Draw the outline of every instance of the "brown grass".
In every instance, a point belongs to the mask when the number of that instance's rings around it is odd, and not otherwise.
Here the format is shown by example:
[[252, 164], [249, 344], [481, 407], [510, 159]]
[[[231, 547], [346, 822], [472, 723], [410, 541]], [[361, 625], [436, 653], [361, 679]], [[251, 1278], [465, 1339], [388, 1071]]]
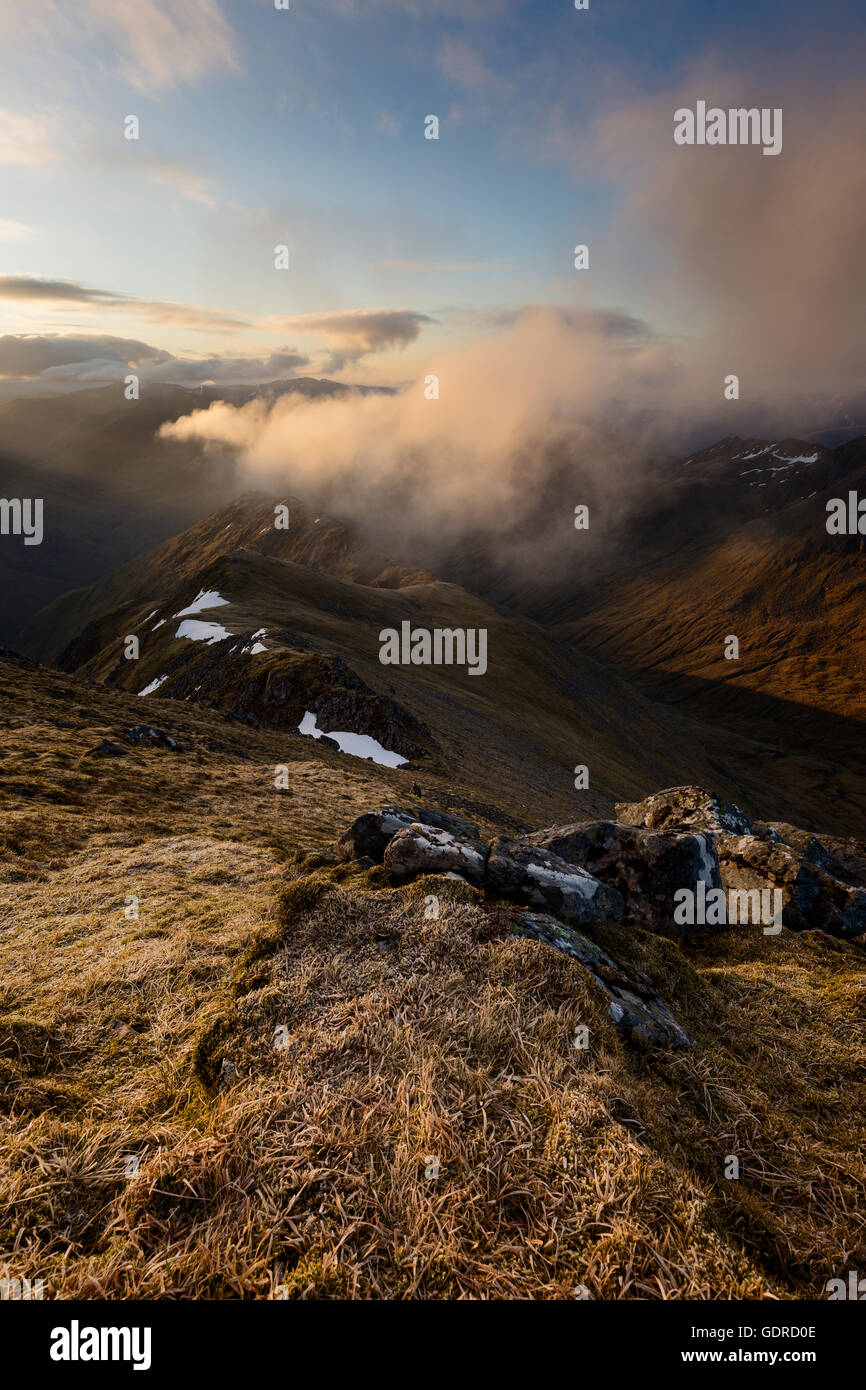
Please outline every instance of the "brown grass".
[[[359, 812], [395, 795], [387, 777], [285, 738], [278, 744], [291, 769], [292, 795], [278, 795], [268, 781], [278, 743], [266, 735], [242, 734], [253, 761], [240, 760], [225, 722], [196, 715], [200, 760], [149, 749], [116, 761], [79, 761], [95, 734], [35, 725], [32, 712], [4, 732], [5, 801], [0, 998], [0, 1276], [44, 1278], [48, 1297], [207, 1298], [572, 1298], [580, 1285], [594, 1298], [820, 1298], [828, 1278], [866, 1259], [863, 1225], [864, 973], [862, 947], [810, 935], [731, 932], [684, 952], [660, 937], [600, 932], [601, 945], [647, 971], [696, 1044], [687, 1052], [646, 1056], [624, 1047], [584, 969], [544, 946], [508, 936], [501, 912], [468, 886], [438, 877], [395, 890], [381, 871], [334, 865], [315, 851]], [[113, 705], [87, 693], [82, 723], [102, 709], [101, 736], [117, 731]], [[740, 1157], [740, 1180], [724, 1179], [725, 1155]], [[574, 1048], [576, 1023], [589, 1025], [590, 1049]], [[124, 898], [140, 897], [139, 920], [124, 917]], [[428, 894], [439, 897], [439, 919], [424, 916]], [[125, 1176], [126, 1155], [140, 1157], [139, 1175]], [[285, 1025], [287, 1048], [274, 1050], [274, 1029]]]

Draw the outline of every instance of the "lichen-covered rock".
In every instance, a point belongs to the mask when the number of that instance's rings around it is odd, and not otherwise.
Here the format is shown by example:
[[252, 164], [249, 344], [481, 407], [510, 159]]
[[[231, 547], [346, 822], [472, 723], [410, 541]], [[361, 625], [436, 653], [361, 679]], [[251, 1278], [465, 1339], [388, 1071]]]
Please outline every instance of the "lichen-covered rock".
[[387, 807], [380, 811], [365, 814], [357, 818], [337, 843], [337, 852], [343, 859], [369, 859], [376, 863], [381, 863], [388, 843], [398, 831], [408, 828], [415, 818], [407, 811], [394, 807]]
[[[616, 822], [600, 821], [550, 828], [522, 838], [522, 842], [547, 848], [571, 865], [579, 866], [621, 894], [625, 903], [624, 925], [635, 926], [678, 940], [690, 929], [674, 922], [675, 893], [682, 888], [695, 893], [699, 881], [711, 888], [720, 888], [722, 883], [714, 838], [711, 833], [648, 830], [644, 827]], [[713, 930], [698, 925], [690, 930]]]
[[601, 921], [618, 921], [623, 917], [624, 905], [622, 895], [581, 868], [567, 862], [547, 849], [517, 840], [497, 839], [492, 842], [487, 862], [486, 886], [489, 891], [510, 899], [524, 902], [554, 914], [566, 922], [578, 925], [587, 925]]
[[644, 1048], [691, 1046], [691, 1038], [671, 1014], [659, 996], [651, 980], [633, 967], [616, 961], [588, 938], [548, 914], [521, 912], [513, 916], [514, 935], [539, 940], [578, 961], [586, 968], [608, 1000], [608, 1012], [620, 1036]]
[[719, 796], [695, 786], [681, 786], [663, 790], [634, 803], [620, 803], [616, 805], [617, 821], [654, 830], [672, 829], [749, 834], [753, 831], [750, 817], [738, 807]]
[[413, 818], [416, 823], [431, 826], [435, 828], [448, 831], [466, 840], [480, 840], [480, 833], [478, 827], [472, 822], [461, 817], [432, 808], [419, 807]]
[[407, 828], [399, 830], [390, 840], [384, 852], [383, 866], [397, 879], [403, 881], [426, 874], [440, 874], [455, 873], [477, 886], [484, 886], [486, 849], [478, 840], [462, 840], [447, 830], [419, 824], [413, 824]]
[[[842, 881], [805, 855], [797, 852], [785, 843], [767, 841], [752, 835], [720, 835], [716, 837], [723, 884], [730, 898], [731, 891], [752, 892], [778, 889], [782, 894], [782, 925], [794, 931], [818, 929], [835, 936], [856, 937], [866, 933], [866, 889]], [[812, 849], [808, 839], [806, 849]]]
[[463, 818], [430, 808], [422, 808], [417, 811], [391, 806], [376, 812], [368, 813], [357, 818], [337, 843], [337, 853], [344, 859], [366, 858], [378, 863], [382, 863], [386, 847], [394, 835], [414, 824], [427, 825], [433, 828], [447, 831], [461, 839], [478, 841], [479, 836], [478, 827]]
[[773, 839], [787, 846], [803, 859], [814, 864], [835, 877], [863, 886], [862, 875], [852, 875], [850, 866], [845, 864], [832, 850], [829, 844], [812, 833], [783, 822], [774, 822], [769, 824], [755, 823], [754, 832], [761, 838]]

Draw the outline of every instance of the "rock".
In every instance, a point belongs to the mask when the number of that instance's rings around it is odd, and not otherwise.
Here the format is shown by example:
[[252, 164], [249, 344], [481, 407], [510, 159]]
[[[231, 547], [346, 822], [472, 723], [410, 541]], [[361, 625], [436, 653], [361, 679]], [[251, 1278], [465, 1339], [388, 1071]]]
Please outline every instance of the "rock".
[[339, 742], [326, 734], [322, 733], [317, 740], [319, 745], [335, 751], [340, 751], [340, 746]]
[[[844, 878], [846, 874], [843, 867], [830, 851], [815, 835], [786, 823], [777, 822], [764, 825], [760, 823], [755, 824], [754, 830], [759, 837], [783, 843], [808, 862], [814, 863], [827, 872], [835, 876]], [[767, 831], [766, 837], [761, 834], [762, 829]]]
[[384, 866], [396, 879], [404, 881], [425, 874], [441, 874], [456, 873], [475, 886], [483, 886], [485, 879], [485, 847], [478, 841], [460, 840], [449, 831], [414, 823], [408, 828], [399, 830], [390, 840], [384, 852]]
[[408, 828], [415, 818], [407, 811], [392, 806], [380, 811], [365, 814], [357, 818], [337, 843], [337, 852], [342, 859], [368, 859], [376, 863], [381, 863], [388, 843], [398, 831]]
[[655, 793], [636, 803], [620, 803], [615, 806], [618, 821], [655, 830], [672, 829], [750, 834], [752, 830], [752, 821], [740, 808], [717, 795], [695, 786], [679, 786]]
[[620, 1036], [644, 1048], [691, 1046], [691, 1039], [665, 1006], [649, 977], [629, 966], [616, 961], [586, 937], [547, 914], [523, 912], [514, 915], [514, 935], [538, 940], [580, 962], [587, 970], [608, 1001], [608, 1012]]
[[83, 755], [84, 758], [97, 758], [126, 756], [127, 750], [114, 743], [107, 739], [103, 738], [99, 744], [88, 750]]
[[469, 840], [480, 840], [480, 832], [475, 824], [461, 817], [429, 808], [418, 808], [414, 818], [416, 822], [443, 830], [447, 830], [460, 837]]
[[179, 746], [174, 739], [164, 732], [148, 725], [140, 724], [122, 731], [123, 736], [134, 744], [138, 745], [142, 744], [155, 747], [164, 747], [175, 751], [179, 751]]
[[525, 842], [499, 838], [492, 843], [487, 863], [486, 886], [489, 892], [529, 903], [576, 925], [587, 925], [600, 921], [618, 920], [623, 916], [624, 906], [622, 895], [615, 889], [604, 884], [581, 868], [567, 862], [551, 851]]
[[639, 927], [679, 941], [689, 930], [719, 930], [715, 927], [685, 927], [674, 922], [675, 893], [681, 888], [695, 892], [698, 881], [703, 881], [708, 887], [721, 888], [722, 882], [714, 839], [711, 834], [691, 833], [672, 830], [661, 832], [618, 822], [600, 821], [550, 828], [521, 838], [521, 842], [548, 849], [572, 866], [579, 866], [622, 895], [625, 903], [624, 925]]
[[472, 823], [461, 818], [436, 810], [424, 808], [416, 812], [406, 809], [392, 806], [357, 818], [350, 828], [337, 843], [337, 853], [344, 859], [367, 858], [377, 863], [382, 862], [386, 846], [397, 832], [414, 824], [428, 825], [432, 828], [448, 831], [459, 838], [474, 841], [479, 841], [478, 830]]
[[[752, 835], [718, 835], [717, 844], [723, 884], [730, 898], [731, 890], [750, 892], [779, 889], [782, 894], [782, 924], [791, 930], [818, 929], [834, 936], [855, 937], [866, 933], [866, 889], [842, 881], [815, 862], [783, 843], [768, 842]], [[748, 920], [755, 921], [755, 914], [752, 909]]]

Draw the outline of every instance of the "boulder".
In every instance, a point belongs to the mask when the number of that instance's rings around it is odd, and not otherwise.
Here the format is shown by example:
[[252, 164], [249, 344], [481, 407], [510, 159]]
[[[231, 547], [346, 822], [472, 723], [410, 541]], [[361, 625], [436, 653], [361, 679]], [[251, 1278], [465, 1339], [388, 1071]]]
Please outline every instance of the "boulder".
[[570, 865], [579, 866], [622, 895], [625, 904], [624, 925], [639, 927], [678, 940], [689, 930], [718, 930], [713, 927], [684, 927], [674, 922], [675, 893], [681, 888], [695, 892], [699, 881], [714, 889], [723, 886], [713, 834], [674, 831], [657, 831], [619, 822], [601, 821], [550, 828], [522, 838], [522, 842], [550, 850]]
[[480, 841], [459, 839], [449, 831], [419, 824], [413, 824], [405, 829], [401, 829], [390, 839], [384, 852], [384, 867], [397, 879], [403, 881], [426, 874], [457, 874], [476, 886], [483, 886], [485, 879], [485, 848]]
[[748, 834], [752, 833], [752, 823], [749, 816], [735, 805], [714, 794], [695, 786], [681, 786], [663, 790], [634, 803], [620, 803], [616, 805], [617, 821], [656, 830], [673, 829]]
[[105, 738], [103, 738], [100, 743], [88, 750], [83, 754], [83, 758], [125, 757], [127, 750]]
[[463, 839], [472, 840], [480, 840], [480, 832], [475, 824], [463, 818], [431, 808], [420, 807], [413, 818], [418, 823], [431, 826], [438, 829], [447, 830]]
[[174, 751], [178, 751], [178, 744], [174, 739], [164, 732], [144, 724], [139, 724], [124, 730], [122, 736], [134, 744], [168, 748]]
[[513, 916], [514, 935], [538, 940], [580, 962], [587, 970], [608, 1001], [608, 1012], [620, 1036], [642, 1048], [671, 1047], [678, 1048], [691, 1046], [691, 1038], [668, 1010], [648, 977], [633, 967], [616, 961], [593, 942], [572, 928], [543, 913], [520, 912]]
[[409, 812], [395, 807], [387, 807], [380, 811], [365, 814], [357, 818], [337, 843], [337, 851], [342, 859], [369, 859], [376, 863], [382, 862], [386, 847], [395, 834], [411, 825], [415, 819]]
[[368, 858], [377, 863], [382, 862], [387, 845], [396, 833], [416, 823], [449, 832], [462, 840], [479, 841], [479, 833], [476, 826], [463, 818], [430, 808], [423, 808], [416, 811], [391, 806], [359, 817], [337, 843], [337, 852], [344, 859]]
[[486, 886], [489, 892], [528, 903], [575, 925], [588, 925], [600, 921], [616, 921], [622, 918], [624, 910], [623, 896], [614, 888], [606, 885], [580, 867], [568, 863], [550, 850], [523, 841], [499, 838], [493, 841], [487, 861]]
[[[776, 822], [765, 825], [755, 823], [754, 832], [761, 838], [773, 839], [786, 845], [805, 860], [814, 864], [839, 879], [863, 886], [866, 881], [863, 871], [866, 867], [862, 861], [862, 856], [855, 853], [853, 864], [851, 860], [851, 851], [856, 843], [852, 841], [839, 843], [831, 837], [819, 838], [812, 833], [783, 822]], [[764, 836], [763, 830], [770, 832]]]
[[798, 852], [785, 843], [767, 841], [752, 835], [720, 835], [716, 838], [723, 883], [730, 899], [731, 891], [750, 892], [779, 889], [782, 894], [782, 924], [791, 930], [817, 929], [838, 937], [856, 937], [866, 933], [866, 889], [844, 882], [805, 854]]

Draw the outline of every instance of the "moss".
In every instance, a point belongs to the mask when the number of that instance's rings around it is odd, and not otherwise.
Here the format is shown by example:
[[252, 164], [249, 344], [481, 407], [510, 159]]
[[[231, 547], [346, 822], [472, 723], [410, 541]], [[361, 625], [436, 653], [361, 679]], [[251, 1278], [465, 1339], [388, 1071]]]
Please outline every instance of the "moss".
[[8, 1015], [0, 1017], [0, 1056], [9, 1059], [22, 1067], [28, 1074], [39, 1074], [49, 1070], [56, 1062], [56, 1042], [50, 1031], [45, 1025], [23, 1017]]
[[238, 1021], [234, 1014], [219, 1016], [200, 1029], [194, 1040], [192, 1055], [192, 1066], [194, 1074], [209, 1093], [217, 1089], [223, 1060], [228, 1043], [238, 1028]]
[[306, 1298], [317, 1300], [343, 1300], [350, 1296], [348, 1283], [341, 1269], [326, 1263], [320, 1251], [307, 1251], [292, 1270], [284, 1273], [279, 1285], [281, 1296], [292, 1302]]

